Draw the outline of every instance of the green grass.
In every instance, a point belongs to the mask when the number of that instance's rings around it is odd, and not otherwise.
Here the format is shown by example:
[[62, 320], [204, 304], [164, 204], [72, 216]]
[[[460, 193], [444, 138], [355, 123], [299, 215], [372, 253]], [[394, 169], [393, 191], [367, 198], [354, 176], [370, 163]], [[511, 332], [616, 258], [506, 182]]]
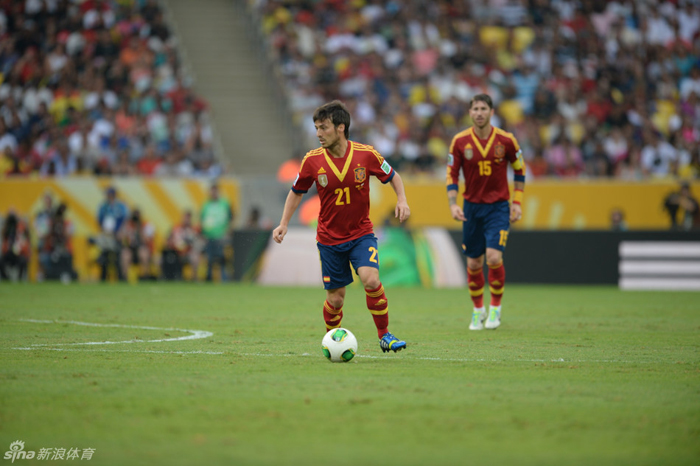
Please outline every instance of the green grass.
[[[700, 293], [623, 292], [611, 287], [509, 286], [504, 299], [503, 324], [497, 331], [468, 332], [470, 308], [465, 290], [387, 289], [392, 331], [409, 343], [406, 352], [383, 355], [360, 288], [349, 288], [343, 324], [356, 334], [360, 346], [357, 358], [346, 364], [329, 364], [321, 354], [323, 290], [303, 288], [269, 288], [241, 285], [10, 285], [0, 283], [0, 456], [14, 440], [23, 440], [28, 451], [44, 448], [96, 448], [90, 464], [247, 465], [387, 464], [398, 465], [528, 464], [535, 465], [696, 465], [700, 463]], [[189, 334], [171, 328], [211, 331], [214, 335], [206, 339], [149, 343], [142, 340], [173, 338]], [[159, 327], [172, 330], [79, 326], [65, 321]], [[106, 345], [65, 345], [74, 342], [137, 340], [141, 342]], [[44, 461], [17, 460], [15, 464], [36, 464]], [[29, 322], [21, 319], [51, 320], [57, 323]]]

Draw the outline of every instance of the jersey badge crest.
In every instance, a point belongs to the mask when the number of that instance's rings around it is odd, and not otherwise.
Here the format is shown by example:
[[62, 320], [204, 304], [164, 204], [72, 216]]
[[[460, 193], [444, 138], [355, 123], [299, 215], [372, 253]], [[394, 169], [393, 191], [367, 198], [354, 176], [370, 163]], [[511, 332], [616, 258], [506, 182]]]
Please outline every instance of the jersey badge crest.
[[501, 158], [505, 157], [505, 147], [502, 143], [498, 142], [495, 146], [494, 150], [495, 152], [496, 157]]
[[323, 174], [319, 174], [318, 177], [317, 181], [320, 186], [325, 187], [327, 186], [328, 182], [328, 180], [327, 175]]
[[365, 167], [360, 167], [355, 169], [354, 170], [354, 179], [356, 183], [362, 183], [365, 181], [366, 177], [366, 171]]
[[465, 157], [467, 160], [471, 160], [473, 157], [473, 149], [471, 145], [472, 144], [467, 144], [467, 145], [465, 148]]

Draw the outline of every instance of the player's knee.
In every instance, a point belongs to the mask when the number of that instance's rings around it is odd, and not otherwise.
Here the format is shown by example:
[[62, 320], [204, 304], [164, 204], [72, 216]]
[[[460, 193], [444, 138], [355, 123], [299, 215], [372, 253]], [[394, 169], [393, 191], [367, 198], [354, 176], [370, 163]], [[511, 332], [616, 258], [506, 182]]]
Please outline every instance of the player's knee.
[[502, 254], [501, 252], [496, 250], [496, 251], [487, 253], [486, 258], [487, 265], [491, 267], [497, 266], [502, 262], [503, 258]]
[[343, 306], [344, 302], [344, 298], [339, 296], [331, 296], [333, 297], [328, 297], [328, 302], [336, 309], [341, 309]]
[[381, 283], [378, 276], [374, 277], [370, 277], [366, 279], [363, 283], [365, 289], [368, 290], [375, 290], [380, 287]]

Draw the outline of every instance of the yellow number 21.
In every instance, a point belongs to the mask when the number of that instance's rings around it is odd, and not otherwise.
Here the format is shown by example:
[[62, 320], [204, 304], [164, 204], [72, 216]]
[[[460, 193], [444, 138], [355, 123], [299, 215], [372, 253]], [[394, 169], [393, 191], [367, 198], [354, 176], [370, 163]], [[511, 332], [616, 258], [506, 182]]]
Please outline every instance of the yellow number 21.
[[[344, 189], [339, 188], [335, 189], [334, 193], [338, 196], [336, 200], [335, 205], [341, 205], [350, 204], [350, 192], [349, 187], [342, 188]], [[344, 203], [342, 197], [343, 193], [345, 193], [345, 196], [346, 200]]]

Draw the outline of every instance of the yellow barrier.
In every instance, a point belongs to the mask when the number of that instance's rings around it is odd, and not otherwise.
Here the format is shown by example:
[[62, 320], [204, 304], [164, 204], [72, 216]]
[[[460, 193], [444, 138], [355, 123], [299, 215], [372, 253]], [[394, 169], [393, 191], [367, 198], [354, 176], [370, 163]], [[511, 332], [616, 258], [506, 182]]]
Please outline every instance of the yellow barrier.
[[[578, 181], [556, 181], [537, 181], [526, 184], [523, 206], [523, 219], [513, 228], [554, 230], [559, 229], [610, 229], [610, 213], [615, 209], [623, 210], [629, 229], [647, 229], [664, 230], [669, 228], [671, 222], [663, 209], [664, 198], [672, 191], [678, 190], [679, 184], [673, 181], [659, 182]], [[432, 226], [441, 226], [452, 229], [461, 228], [459, 223], [451, 219], [447, 202], [445, 184], [428, 181], [414, 180], [404, 179], [408, 199], [412, 212], [410, 224], [417, 227]], [[391, 188], [377, 183], [372, 185], [372, 203], [371, 216], [375, 225], [381, 225], [389, 216], [393, 217], [395, 196]], [[696, 198], [700, 197], [700, 182], [693, 182], [690, 187]]]
[[[50, 193], [56, 203], [63, 202], [68, 205], [67, 216], [74, 226], [74, 265], [81, 278], [96, 278], [91, 266], [93, 252], [87, 242], [89, 237], [98, 233], [97, 216], [99, 205], [105, 200], [105, 189], [109, 186], [115, 186], [119, 197], [131, 209], [139, 208], [144, 219], [156, 228], [156, 247], [157, 252], [171, 228], [180, 221], [184, 210], [192, 210], [196, 219], [201, 207], [208, 197], [210, 182], [204, 180], [78, 177], [74, 178], [34, 179], [5, 179], [0, 181], [0, 215], [5, 216], [11, 208], [31, 222], [43, 206], [43, 194]], [[239, 187], [234, 179], [223, 179], [218, 182], [221, 194], [230, 201], [234, 212], [239, 212]], [[36, 269], [36, 254], [33, 252], [29, 275], [34, 278]]]
[[[81, 278], [96, 279], [95, 272], [91, 270], [92, 253], [86, 239], [98, 232], [96, 217], [100, 203], [104, 200], [106, 187], [112, 185], [117, 188], [119, 197], [132, 209], [138, 207], [146, 220], [156, 227], [156, 244], [158, 248], [173, 225], [179, 222], [183, 211], [188, 208], [197, 213], [208, 196], [209, 182], [202, 180], [80, 177], [57, 179], [0, 179], [0, 215], [6, 215], [11, 208], [31, 221], [42, 206], [43, 193], [51, 193], [56, 202], [65, 202], [68, 206], [68, 217], [75, 227], [74, 244], [74, 264]], [[665, 196], [678, 188], [678, 183], [672, 181], [635, 183], [611, 181], [536, 181], [527, 184], [523, 206], [523, 220], [513, 228], [530, 229], [609, 229], [612, 209], [621, 209], [625, 214], [625, 219], [629, 229], [668, 229], [670, 224], [662, 206]], [[437, 226], [453, 229], [460, 228], [460, 224], [451, 219], [447, 205], [445, 186], [439, 182], [407, 178], [405, 183], [412, 214], [409, 224], [416, 227]], [[390, 186], [383, 185], [373, 180], [371, 217], [376, 226], [380, 226], [394, 213], [395, 196]], [[239, 186], [234, 179], [224, 179], [219, 182], [222, 194], [230, 200], [234, 211], [239, 212]], [[696, 197], [700, 197], [700, 182], [691, 183], [691, 189]], [[36, 268], [36, 254], [33, 254], [30, 274], [33, 278]]]

